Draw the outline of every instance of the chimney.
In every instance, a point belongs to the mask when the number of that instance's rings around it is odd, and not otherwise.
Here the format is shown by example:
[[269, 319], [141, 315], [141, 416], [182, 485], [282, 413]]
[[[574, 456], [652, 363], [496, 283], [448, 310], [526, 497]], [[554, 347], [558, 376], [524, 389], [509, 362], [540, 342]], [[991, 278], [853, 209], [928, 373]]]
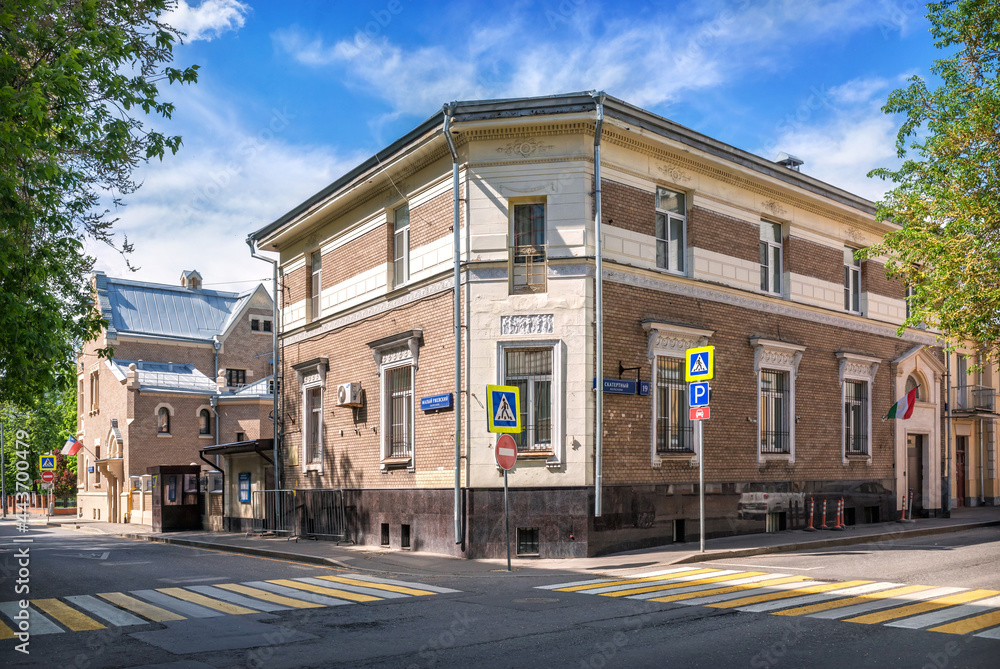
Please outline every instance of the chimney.
[[775, 162], [797, 172], [800, 172], [800, 166], [804, 164], [804, 161], [785, 152], [780, 152], [776, 158]]
[[200, 290], [202, 287], [202, 278], [200, 274], [197, 270], [186, 270], [182, 272], [180, 280], [180, 285], [185, 288], [192, 290]]

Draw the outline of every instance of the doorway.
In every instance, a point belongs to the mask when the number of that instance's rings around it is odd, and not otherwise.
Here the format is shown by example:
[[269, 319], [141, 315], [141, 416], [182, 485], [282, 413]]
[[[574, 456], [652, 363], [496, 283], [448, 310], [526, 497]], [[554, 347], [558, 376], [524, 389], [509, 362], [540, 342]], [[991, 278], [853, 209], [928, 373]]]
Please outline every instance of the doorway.
[[923, 515], [925, 506], [923, 498], [924, 479], [923, 462], [925, 435], [917, 434], [909, 434], [907, 438], [907, 488], [906, 495], [911, 489], [913, 493], [911, 514], [915, 516]]
[[956, 461], [955, 468], [956, 490], [956, 507], [964, 507], [966, 498], [967, 462], [968, 436], [956, 436]]

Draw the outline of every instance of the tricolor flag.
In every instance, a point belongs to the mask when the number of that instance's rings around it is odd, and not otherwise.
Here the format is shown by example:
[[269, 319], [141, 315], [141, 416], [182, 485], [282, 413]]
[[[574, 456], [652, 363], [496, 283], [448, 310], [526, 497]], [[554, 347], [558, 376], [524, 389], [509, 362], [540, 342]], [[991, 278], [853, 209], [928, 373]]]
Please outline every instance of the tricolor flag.
[[78, 441], [74, 436], [70, 436], [61, 450], [61, 454], [69, 456], [74, 455], [82, 448], [82, 442]]
[[915, 405], [918, 386], [912, 389], [902, 398], [895, 403], [890, 409], [888, 413], [882, 420], [899, 418], [902, 419], [907, 419], [912, 415]]

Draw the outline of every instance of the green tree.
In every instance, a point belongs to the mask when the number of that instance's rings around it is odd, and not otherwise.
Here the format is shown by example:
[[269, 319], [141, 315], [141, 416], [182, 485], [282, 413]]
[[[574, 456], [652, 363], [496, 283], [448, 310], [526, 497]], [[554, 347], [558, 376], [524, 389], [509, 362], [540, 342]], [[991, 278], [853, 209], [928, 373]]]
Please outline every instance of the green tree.
[[125, 255], [132, 249], [126, 237], [119, 245], [114, 237], [112, 210], [140, 186], [131, 175], [140, 162], [179, 150], [181, 137], [164, 135], [143, 125], [148, 118], [170, 118], [174, 106], [160, 98], [158, 83], [196, 82], [197, 66], [180, 69], [167, 66], [180, 33], [158, 19], [176, 3], [170, 0], [0, 0], [0, 400], [30, 407], [34, 397], [71, 382], [65, 362], [73, 358], [73, 349], [99, 332], [101, 321], [93, 306], [87, 278], [94, 261], [83, 252], [86, 238], [114, 246]]
[[1000, 116], [1000, 4], [993, 0], [950, 0], [927, 4], [935, 46], [948, 54], [930, 68], [939, 84], [931, 89], [922, 77], [912, 76], [907, 87], [891, 92], [882, 111], [892, 114], [906, 114], [896, 144], [899, 157], [906, 158], [898, 170], [877, 169], [868, 174], [893, 181], [895, 185], [877, 205], [877, 218], [898, 224], [901, 228], [888, 234], [882, 243], [867, 250], [866, 256], [886, 255], [888, 274], [903, 281], [910, 288], [908, 327], [923, 323], [942, 332], [948, 342], [974, 341], [995, 356], [1000, 338], [1000, 126], [997, 121]]

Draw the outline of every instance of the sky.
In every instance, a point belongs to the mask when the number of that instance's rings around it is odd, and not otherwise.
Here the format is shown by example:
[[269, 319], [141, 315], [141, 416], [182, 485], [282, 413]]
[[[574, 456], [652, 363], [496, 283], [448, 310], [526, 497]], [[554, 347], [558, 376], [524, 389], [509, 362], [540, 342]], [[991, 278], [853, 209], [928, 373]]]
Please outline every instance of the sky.
[[601, 90], [733, 146], [773, 160], [781, 150], [805, 160], [802, 172], [876, 201], [889, 185], [865, 176], [870, 169], [898, 165], [895, 142], [901, 119], [881, 112], [887, 95], [913, 75], [925, 76], [941, 52], [934, 48], [923, 4], [912, 0], [697, 0], [653, 3], [582, 0], [419, 2], [413, 0], [264, 2], [251, 0], [181, 0], [164, 20], [187, 34], [174, 51], [174, 67], [200, 66], [197, 84], [162, 86], [160, 95], [176, 105], [172, 119], [148, 119], [153, 128], [184, 138], [179, 153], [141, 166], [136, 175], [143, 185], [118, 211], [116, 230], [134, 245], [131, 273], [120, 255], [107, 246], [88, 244], [99, 271], [142, 281], [177, 283], [183, 269], [198, 269], [207, 288], [242, 292], [263, 280], [270, 290], [271, 265], [251, 258], [245, 239], [435, 113], [445, 102]]

